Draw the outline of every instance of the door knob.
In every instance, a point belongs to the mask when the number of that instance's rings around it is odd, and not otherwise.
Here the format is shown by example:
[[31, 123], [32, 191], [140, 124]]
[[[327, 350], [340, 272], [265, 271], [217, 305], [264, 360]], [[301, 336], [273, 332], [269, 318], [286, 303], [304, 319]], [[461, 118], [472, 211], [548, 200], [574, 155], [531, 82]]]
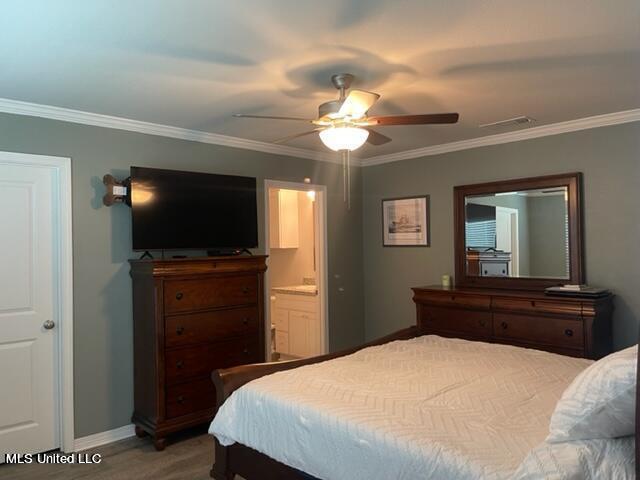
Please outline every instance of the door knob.
[[46, 320], [43, 325], [44, 328], [48, 330], [50, 330], [54, 328], [55, 326], [55, 322], [51, 320]]

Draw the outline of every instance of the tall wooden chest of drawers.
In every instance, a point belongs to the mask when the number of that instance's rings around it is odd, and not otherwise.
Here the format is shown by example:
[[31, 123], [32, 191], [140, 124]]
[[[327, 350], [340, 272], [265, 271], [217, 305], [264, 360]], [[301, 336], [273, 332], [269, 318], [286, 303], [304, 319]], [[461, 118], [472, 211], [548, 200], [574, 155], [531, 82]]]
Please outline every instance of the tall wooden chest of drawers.
[[264, 309], [263, 276], [266, 269], [266, 256], [236, 256], [159, 260], [130, 260], [133, 293], [134, 347], [134, 412], [132, 418], [138, 436], [153, 435], [155, 448], [162, 451], [167, 435], [185, 428], [211, 421], [215, 412], [215, 391], [210, 375], [213, 370], [237, 365], [264, 361]]
[[417, 312], [417, 324], [424, 333], [451, 337], [521, 346], [578, 357], [597, 359], [610, 353], [612, 349], [612, 330], [611, 319], [613, 308], [612, 295], [596, 299], [568, 297], [550, 297], [541, 292], [463, 287], [444, 288], [439, 286], [413, 288]]

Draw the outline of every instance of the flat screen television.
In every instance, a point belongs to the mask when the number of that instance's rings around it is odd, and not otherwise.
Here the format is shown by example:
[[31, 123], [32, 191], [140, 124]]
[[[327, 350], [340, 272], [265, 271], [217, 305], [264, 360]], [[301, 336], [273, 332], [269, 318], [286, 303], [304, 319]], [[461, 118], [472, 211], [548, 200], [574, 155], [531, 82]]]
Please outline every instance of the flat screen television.
[[256, 178], [137, 167], [130, 168], [130, 197], [132, 213], [132, 246], [134, 250], [231, 249], [256, 248], [258, 244], [256, 191]]

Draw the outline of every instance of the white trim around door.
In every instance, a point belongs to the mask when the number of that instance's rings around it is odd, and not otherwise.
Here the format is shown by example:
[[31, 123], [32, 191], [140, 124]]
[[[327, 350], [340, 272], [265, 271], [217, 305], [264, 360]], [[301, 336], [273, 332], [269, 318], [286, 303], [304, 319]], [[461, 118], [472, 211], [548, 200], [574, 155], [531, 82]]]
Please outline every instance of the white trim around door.
[[73, 371], [73, 277], [71, 163], [70, 158], [0, 151], [0, 163], [4, 164], [29, 166], [53, 169], [56, 178], [53, 201], [58, 205], [55, 209], [54, 248], [54, 268], [56, 275], [54, 294], [55, 300], [54, 310], [56, 327], [58, 331], [57, 340], [57, 375], [56, 379], [59, 447], [62, 451], [69, 452], [74, 451], [74, 394]]
[[[320, 342], [322, 353], [329, 353], [329, 319], [328, 296], [328, 263], [327, 210], [327, 189], [325, 185], [321, 185], [283, 181], [265, 180], [264, 185], [264, 208], [265, 254], [270, 255], [269, 209], [270, 205], [269, 196], [269, 190], [274, 188], [300, 191], [305, 192], [312, 190], [316, 192], [315, 202], [317, 214], [315, 220], [315, 242], [317, 254], [317, 276], [316, 281], [320, 298], [321, 341]], [[271, 351], [271, 307], [270, 296], [271, 289], [269, 271], [268, 269], [265, 276], [265, 298], [267, 302], [265, 306], [265, 335], [267, 358]]]

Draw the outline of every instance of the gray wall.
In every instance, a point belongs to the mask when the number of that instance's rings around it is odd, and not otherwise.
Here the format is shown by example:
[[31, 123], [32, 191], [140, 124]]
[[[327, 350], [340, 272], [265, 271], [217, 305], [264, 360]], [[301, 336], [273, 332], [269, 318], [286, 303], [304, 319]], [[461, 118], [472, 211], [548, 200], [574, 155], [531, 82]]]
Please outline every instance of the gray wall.
[[119, 177], [127, 177], [129, 166], [134, 165], [254, 176], [258, 178], [258, 197], [260, 245], [264, 245], [264, 212], [263, 178], [302, 182], [304, 177], [310, 177], [314, 183], [328, 185], [329, 314], [330, 348], [336, 350], [360, 343], [364, 335], [363, 321], [361, 197], [361, 177], [359, 169], [352, 175], [354, 200], [349, 212], [342, 200], [341, 168], [334, 164], [109, 129], [0, 113], [0, 150], [72, 157], [74, 257], [74, 341], [76, 438], [129, 424], [132, 411], [132, 330], [130, 281], [127, 260], [136, 256], [130, 249], [130, 212], [126, 206], [104, 207], [101, 201], [104, 190], [100, 179], [107, 172]]
[[[640, 263], [637, 258], [637, 250], [640, 243], [640, 211], [638, 199], [638, 185], [640, 181], [640, 123], [633, 123], [480, 148], [363, 168], [364, 197], [365, 331], [368, 339], [414, 323], [415, 313], [409, 287], [439, 283], [442, 273], [454, 274], [453, 229], [453, 186], [524, 177], [579, 171], [584, 172], [584, 215], [587, 281], [591, 284], [610, 288], [616, 293], [614, 321], [614, 342], [617, 349], [636, 342], [640, 315]], [[412, 195], [431, 194], [431, 248], [382, 248], [380, 199]]]

